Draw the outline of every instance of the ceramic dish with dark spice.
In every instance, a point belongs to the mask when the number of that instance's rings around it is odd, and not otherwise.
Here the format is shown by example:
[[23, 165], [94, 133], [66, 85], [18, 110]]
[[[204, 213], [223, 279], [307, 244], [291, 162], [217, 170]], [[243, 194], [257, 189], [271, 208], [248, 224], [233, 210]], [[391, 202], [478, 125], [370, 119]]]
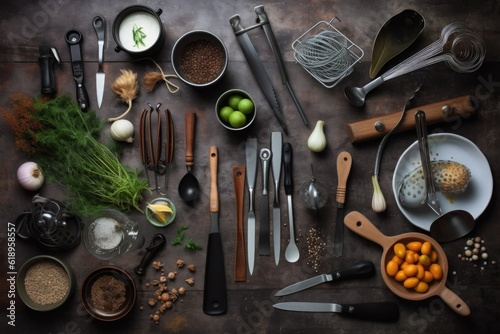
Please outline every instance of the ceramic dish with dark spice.
[[222, 77], [226, 70], [228, 63], [228, 53], [225, 45], [219, 37], [209, 31], [199, 30], [195, 30], [186, 33], [177, 40], [172, 49], [171, 58], [172, 66], [175, 73], [182, 81], [191, 86], [196, 87], [204, 87], [209, 86], [217, 82]]
[[25, 305], [34, 310], [39, 311], [50, 311], [59, 307], [67, 301], [71, 295], [73, 291], [75, 283], [75, 278], [73, 272], [69, 266], [59, 259], [55, 257], [47, 255], [40, 255], [27, 260], [21, 267], [18, 273], [16, 285], [18, 294]]
[[90, 273], [83, 282], [81, 290], [81, 296], [84, 307], [90, 315], [99, 320], [106, 321], [112, 321], [117, 320], [127, 315], [134, 305], [136, 298], [136, 288], [133, 278], [124, 270], [114, 266], [105, 266], [97, 269]]

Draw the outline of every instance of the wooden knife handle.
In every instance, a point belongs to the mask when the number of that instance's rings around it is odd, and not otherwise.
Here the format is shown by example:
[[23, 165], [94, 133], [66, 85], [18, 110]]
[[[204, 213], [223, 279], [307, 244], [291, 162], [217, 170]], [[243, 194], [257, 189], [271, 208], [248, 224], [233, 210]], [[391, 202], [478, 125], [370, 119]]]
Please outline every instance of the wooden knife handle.
[[244, 225], [243, 220], [244, 202], [245, 176], [246, 170], [244, 166], [236, 166], [232, 168], [234, 188], [236, 201], [236, 221], [237, 225], [236, 242], [235, 262], [234, 273], [234, 280], [238, 282], [242, 282], [246, 281], [247, 276], [245, 251], [244, 242]]
[[[468, 118], [476, 112], [471, 96], [466, 95], [447, 100], [413, 108], [407, 110], [400, 126], [395, 132], [401, 132], [415, 128], [415, 114], [418, 110], [422, 110], [426, 113], [427, 125], [435, 124], [441, 122], [452, 122], [459, 118]], [[368, 119], [347, 124], [349, 136], [352, 144], [382, 137], [386, 134], [395, 126], [401, 116], [401, 110], [385, 115], [382, 115]], [[378, 131], [375, 126], [377, 123], [382, 125], [383, 129]]]
[[339, 154], [337, 161], [337, 166], [338, 184], [336, 196], [336, 203], [345, 203], [347, 184], [348, 177], [351, 169], [352, 163], [352, 157], [348, 152], [344, 151]]
[[210, 149], [210, 193], [209, 197], [210, 205], [210, 212], [219, 212], [219, 204], [217, 184], [218, 160], [218, 151], [216, 146], [211, 146]]
[[187, 112], [185, 115], [185, 123], [186, 145], [186, 150], [185, 163], [187, 167], [193, 166], [194, 162], [193, 146], [194, 140], [194, 135], [196, 119], [196, 113], [192, 112]]

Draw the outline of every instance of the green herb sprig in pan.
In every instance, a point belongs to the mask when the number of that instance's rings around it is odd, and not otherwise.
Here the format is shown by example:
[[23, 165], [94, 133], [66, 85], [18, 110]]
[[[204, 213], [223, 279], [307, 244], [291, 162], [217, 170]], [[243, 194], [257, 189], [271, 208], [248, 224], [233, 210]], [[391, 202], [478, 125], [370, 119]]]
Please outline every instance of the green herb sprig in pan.
[[119, 162], [120, 146], [111, 141], [108, 147], [99, 142], [99, 136], [105, 123], [98, 118], [94, 111], [83, 113], [67, 93], [51, 100], [33, 99], [21, 93], [11, 95], [12, 109], [1, 109], [1, 114], [14, 133], [17, 146], [35, 160], [39, 164], [48, 180], [60, 183], [70, 191], [66, 199], [73, 213], [84, 216], [93, 216], [102, 209], [111, 207], [123, 211], [129, 211], [134, 208], [140, 211], [139, 205], [143, 198], [142, 193], [148, 188], [147, 181], [138, 178], [139, 170], [134, 171]]
[[141, 30], [144, 28], [140, 27], [136, 27], [138, 26], [134, 24], [132, 31], [134, 43], [134, 47], [140, 48], [138, 47], [141, 45], [145, 47], [144, 39], [148, 36]]

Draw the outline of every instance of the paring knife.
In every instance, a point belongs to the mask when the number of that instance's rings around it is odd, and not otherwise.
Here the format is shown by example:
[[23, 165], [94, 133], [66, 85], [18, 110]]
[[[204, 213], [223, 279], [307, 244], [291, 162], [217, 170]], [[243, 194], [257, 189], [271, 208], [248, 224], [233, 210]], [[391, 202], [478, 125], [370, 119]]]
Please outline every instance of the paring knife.
[[375, 265], [371, 262], [366, 261], [364, 262], [360, 262], [352, 266], [333, 273], [319, 275], [293, 284], [277, 292], [275, 295], [277, 297], [283, 296], [291, 294], [310, 288], [325, 282], [333, 282], [345, 279], [364, 278], [372, 277], [375, 272]]
[[373, 321], [388, 322], [396, 322], [399, 317], [399, 309], [396, 303], [390, 302], [363, 303], [359, 304], [345, 304], [325, 303], [303, 302], [284, 302], [282, 303], [274, 304], [273, 307], [282, 310], [302, 312], [324, 312], [339, 313], [339, 314], [355, 318]]
[[95, 31], [97, 35], [98, 43], [98, 69], [96, 75], [96, 92], [98, 104], [98, 108], [100, 109], [102, 104], [104, 91], [105, 81], [105, 74], [103, 70], [103, 59], [105, 36], [106, 26], [106, 22], [102, 16], [96, 16], [93, 20], [93, 26]]
[[248, 138], [246, 144], [246, 159], [247, 183], [249, 194], [249, 210], [247, 220], [247, 244], [248, 264], [250, 276], [253, 274], [255, 258], [255, 224], [256, 222], [254, 208], [254, 201], [255, 197], [254, 193], [257, 171], [257, 138]]
[[259, 157], [261, 161], [262, 179], [262, 191], [261, 214], [260, 224], [259, 239], [259, 255], [263, 255], [270, 256], [270, 247], [269, 224], [269, 201], [268, 182], [268, 178], [270, 163], [271, 158], [272, 154], [270, 150], [266, 148], [261, 148]]
[[204, 289], [203, 300], [203, 310], [205, 314], [212, 315], [219, 315], [227, 312], [227, 296], [225, 276], [225, 271], [222, 242], [218, 224], [219, 216], [219, 204], [217, 184], [218, 152], [217, 147], [211, 146], [209, 151], [210, 171], [210, 191], [209, 200], [211, 220], [211, 228], [208, 240], [206, 260]]
[[352, 159], [351, 155], [347, 152], [343, 151], [339, 155], [337, 159], [337, 166], [338, 184], [336, 196], [337, 208], [337, 212], [335, 229], [334, 240], [334, 256], [338, 257], [342, 256], [343, 250], [344, 222], [343, 224], [344, 217], [344, 213], [343, 209], [345, 201], [346, 194], [346, 190], [347, 182], [350, 171], [352, 164]]
[[273, 214], [273, 242], [275, 262], [277, 266], [280, 258], [281, 225], [280, 216], [280, 205], [279, 194], [280, 178], [282, 163], [282, 132], [272, 132], [271, 137], [272, 163], [272, 172], [274, 183], [274, 191]]

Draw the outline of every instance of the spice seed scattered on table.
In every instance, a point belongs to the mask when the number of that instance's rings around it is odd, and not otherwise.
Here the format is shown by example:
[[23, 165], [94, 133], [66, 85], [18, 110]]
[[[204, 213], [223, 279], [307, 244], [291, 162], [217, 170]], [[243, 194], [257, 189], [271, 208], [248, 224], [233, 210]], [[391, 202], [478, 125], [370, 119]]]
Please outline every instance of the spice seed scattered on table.
[[67, 274], [63, 268], [58, 264], [51, 261], [40, 261], [32, 266], [27, 270], [24, 282], [26, 291], [30, 299], [37, 304], [42, 305], [47, 305], [56, 303], [62, 300], [67, 293], [69, 288], [69, 279]]

